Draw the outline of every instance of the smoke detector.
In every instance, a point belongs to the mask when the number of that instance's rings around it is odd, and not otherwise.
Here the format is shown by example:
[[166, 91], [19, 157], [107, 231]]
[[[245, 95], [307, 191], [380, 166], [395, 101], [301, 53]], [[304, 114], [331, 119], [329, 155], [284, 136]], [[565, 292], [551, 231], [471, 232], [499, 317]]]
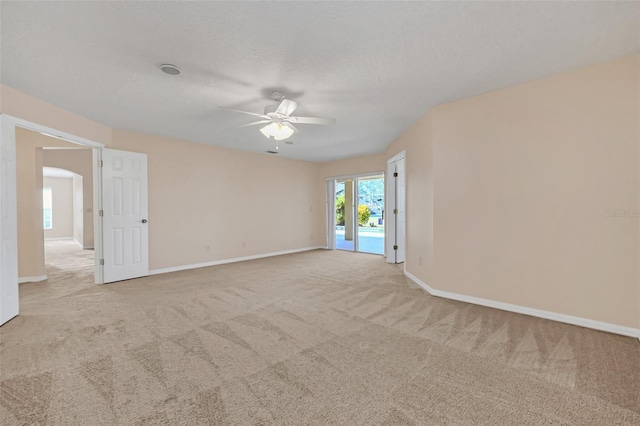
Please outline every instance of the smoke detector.
[[165, 73], [171, 75], [178, 75], [182, 72], [178, 66], [171, 64], [162, 64], [161, 66], [160, 64], [160, 69]]

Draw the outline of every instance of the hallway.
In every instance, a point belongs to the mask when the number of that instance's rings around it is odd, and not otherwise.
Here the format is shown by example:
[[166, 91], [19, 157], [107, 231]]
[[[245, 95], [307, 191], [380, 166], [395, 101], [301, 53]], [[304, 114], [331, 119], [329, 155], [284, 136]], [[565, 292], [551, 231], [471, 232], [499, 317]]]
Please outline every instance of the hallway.
[[45, 242], [45, 264], [47, 280], [40, 282], [20, 284], [20, 290], [21, 306], [28, 304], [30, 299], [29, 295], [36, 293], [40, 295], [49, 293], [55, 297], [62, 297], [94, 285], [94, 250], [83, 250], [74, 240], [50, 240]]

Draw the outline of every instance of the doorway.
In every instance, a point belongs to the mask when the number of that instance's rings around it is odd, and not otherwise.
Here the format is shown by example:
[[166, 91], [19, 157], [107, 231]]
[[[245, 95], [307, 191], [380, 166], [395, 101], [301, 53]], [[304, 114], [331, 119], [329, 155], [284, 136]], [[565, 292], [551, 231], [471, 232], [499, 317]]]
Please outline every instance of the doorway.
[[[45, 165], [42, 169], [43, 194], [42, 213], [44, 232], [44, 264], [48, 287], [57, 290], [59, 294], [89, 286], [95, 282], [94, 271], [95, 258], [94, 253], [93, 217], [92, 154], [90, 149], [48, 149], [43, 152]], [[48, 166], [52, 164], [57, 165], [68, 165], [76, 171]]]
[[[18, 206], [17, 189], [16, 133], [24, 130], [72, 144], [75, 148], [84, 146], [92, 152], [93, 173], [91, 178], [95, 192], [93, 199], [95, 259], [93, 267], [96, 284], [139, 277], [148, 274], [148, 234], [146, 230], [148, 206], [147, 195], [147, 155], [104, 148], [102, 144], [26, 120], [4, 114], [0, 114], [0, 228], [0, 326], [19, 314], [18, 227], [18, 211], [21, 216], [24, 210]], [[39, 195], [33, 190], [29, 209], [34, 212], [27, 228], [36, 229], [36, 235], [32, 240], [34, 256], [21, 257], [36, 264], [36, 273], [44, 268], [44, 244], [37, 243], [43, 241], [42, 190]], [[42, 179], [33, 159], [31, 172], [27, 173], [30, 179]], [[103, 179], [106, 193], [103, 199]], [[42, 154], [41, 146], [35, 157]], [[122, 274], [124, 270], [131, 271], [131, 274]], [[42, 274], [34, 278], [42, 278]]]
[[338, 250], [353, 251], [384, 255], [385, 249], [384, 173], [336, 178], [328, 181], [329, 195], [332, 204], [329, 231], [329, 246]]

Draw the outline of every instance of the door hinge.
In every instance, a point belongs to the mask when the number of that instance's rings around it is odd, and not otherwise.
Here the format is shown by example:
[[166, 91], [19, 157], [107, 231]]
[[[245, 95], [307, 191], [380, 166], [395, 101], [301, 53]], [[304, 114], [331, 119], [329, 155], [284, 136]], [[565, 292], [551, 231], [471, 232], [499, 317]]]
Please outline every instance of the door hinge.
[[398, 177], [398, 173], [396, 172], [394, 172], [393, 176], [396, 177]]
[[98, 163], [98, 167], [103, 167], [103, 163], [104, 164], [102, 160], [99, 160]]
[[394, 245], [393, 248], [394, 250], [398, 250], [398, 245]]
[[393, 212], [394, 214], [398, 214], [398, 209], [394, 209]]
[[101, 266], [104, 266], [104, 259], [100, 259], [99, 263], [100, 263]]
[[99, 216], [103, 217], [104, 216], [104, 212], [103, 210], [99, 210]]

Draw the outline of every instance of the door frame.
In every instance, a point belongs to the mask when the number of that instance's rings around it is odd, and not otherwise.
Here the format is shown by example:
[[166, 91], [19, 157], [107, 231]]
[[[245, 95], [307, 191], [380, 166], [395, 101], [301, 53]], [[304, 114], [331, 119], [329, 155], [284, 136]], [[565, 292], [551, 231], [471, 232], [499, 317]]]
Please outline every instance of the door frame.
[[[2, 113], [0, 117], [2, 121], [2, 142], [3, 147], [15, 153], [16, 147], [16, 135], [15, 128], [19, 127], [40, 133], [44, 135], [87, 147], [92, 148], [93, 168], [93, 186], [94, 192], [93, 196], [94, 238], [94, 280], [96, 284], [103, 284], [103, 278], [102, 269], [100, 265], [100, 260], [103, 256], [102, 239], [102, 222], [98, 213], [102, 208], [102, 186], [100, 169], [98, 166], [101, 160], [104, 144], [23, 119]], [[17, 264], [17, 220], [13, 220], [13, 231], [16, 236], [14, 251], [15, 249], [16, 256], [9, 259], [4, 257], [0, 260], [2, 268], [14, 268], [15, 282], [0, 282], [0, 286], [10, 285], [8, 286], [18, 285]], [[17, 219], [17, 208], [15, 196], [17, 192], [17, 181], [15, 173], [17, 162], [15, 155], [13, 155], [10, 165], [13, 171], [13, 176], [9, 176], [13, 183], [12, 200], [13, 206], [9, 206]], [[4, 263], [12, 261], [13, 265], [8, 265]], [[0, 223], [4, 220], [0, 214]]]
[[[387, 174], [383, 171], [374, 171], [370, 172], [336, 176], [324, 178], [327, 185], [327, 245], [328, 249], [336, 249], [335, 226], [335, 214], [336, 209], [335, 202], [335, 182], [339, 180], [353, 180], [353, 191], [354, 207], [352, 207], [353, 211], [354, 247], [353, 252], [358, 252], [358, 217], [357, 208], [359, 199], [357, 185], [359, 178], [378, 176], [382, 176], [386, 188], [387, 182]], [[385, 242], [382, 256], [386, 257], [387, 253], [386, 234], [386, 224], [385, 227]]]
[[[327, 248], [333, 251], [336, 247], [336, 243], [335, 230], [336, 223], [335, 202], [335, 180], [326, 179], [326, 206], [327, 228]], [[333, 228], [334, 232], [330, 232]]]
[[[398, 263], [396, 256], [397, 252], [393, 249], [394, 244], [396, 244], [398, 240], [396, 233], [397, 229], [397, 215], [394, 213], [393, 220], [393, 226], [385, 226], [386, 237], [385, 244], [385, 250], [387, 254], [387, 262], [392, 263]], [[387, 175], [392, 178], [395, 171], [394, 163], [400, 160], [403, 160], [405, 164], [405, 173], [401, 178], [405, 180], [403, 187], [405, 188], [405, 193], [403, 198], [405, 202], [402, 211], [405, 212], [405, 227], [406, 225], [406, 151], [404, 150], [387, 160]], [[390, 211], [392, 213], [397, 206], [396, 182], [395, 178], [391, 183], [388, 178], [385, 180], [386, 194], [386, 198], [385, 202], [387, 214], [387, 219]], [[402, 240], [405, 245], [405, 253], [406, 251], [406, 231], [404, 237]]]

